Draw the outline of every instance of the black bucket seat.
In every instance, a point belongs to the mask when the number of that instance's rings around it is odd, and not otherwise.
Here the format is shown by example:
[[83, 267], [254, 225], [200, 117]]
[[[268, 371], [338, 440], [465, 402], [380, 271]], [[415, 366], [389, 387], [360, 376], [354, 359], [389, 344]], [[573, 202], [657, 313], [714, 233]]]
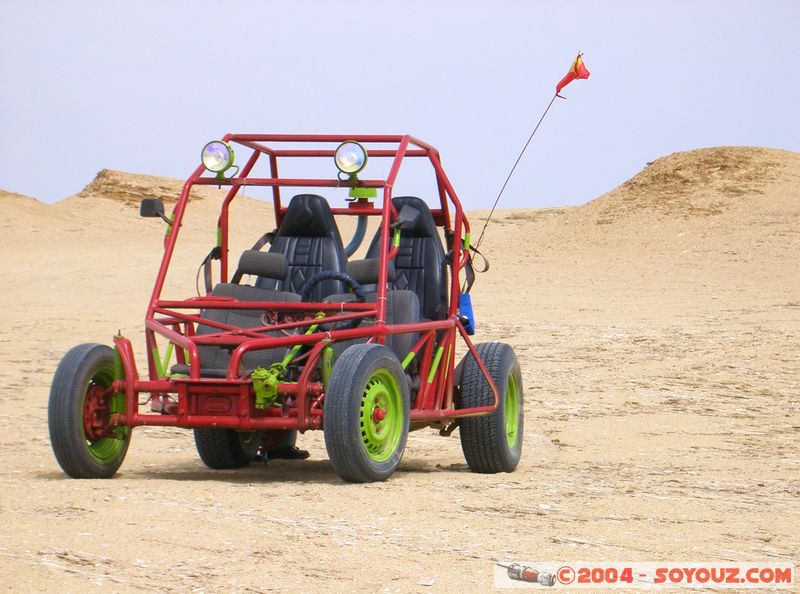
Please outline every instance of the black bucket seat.
[[[291, 303], [300, 301], [300, 297], [297, 293], [275, 290], [270, 290], [239, 284], [239, 280], [245, 275], [261, 278], [284, 278], [288, 267], [285, 257], [281, 254], [272, 254], [249, 250], [242, 254], [238, 269], [234, 275], [231, 283], [218, 283], [210, 294], [215, 297], [228, 297], [240, 302], [278, 302]], [[239, 328], [251, 328], [260, 326], [263, 310], [231, 309], [205, 309], [200, 312], [201, 318]], [[201, 369], [199, 374], [204, 377], [225, 377], [231, 355], [232, 348], [205, 345], [200, 345], [198, 351]], [[266, 367], [282, 360], [286, 353], [286, 349], [282, 347], [275, 349], [267, 349], [248, 352], [243, 356], [241, 372], [249, 372], [258, 367]], [[198, 324], [194, 333], [199, 336], [221, 332], [219, 328], [204, 324]], [[176, 364], [171, 369], [172, 374], [189, 374], [189, 366], [184, 364]], [[282, 336], [281, 332], [269, 332], [264, 336]]]
[[[392, 198], [393, 206], [400, 212], [403, 206], [408, 205], [418, 210], [420, 214], [413, 228], [402, 230], [398, 253], [394, 259], [395, 277], [394, 288], [400, 290], [410, 290], [418, 295], [422, 317], [431, 320], [438, 320], [446, 317], [448, 288], [447, 283], [447, 272], [444, 265], [445, 254], [435, 221], [428, 205], [418, 197], [407, 196]], [[380, 230], [373, 239], [367, 253], [367, 258], [378, 258], [380, 254]]]
[[[281, 223], [271, 242], [269, 252], [278, 252], [286, 255], [288, 267], [285, 277], [281, 279], [262, 277], [257, 279], [255, 286], [259, 288], [296, 293], [300, 293], [301, 289], [308, 278], [321, 271], [344, 272], [347, 262], [341, 238], [328, 203], [322, 196], [311, 194], [301, 194], [293, 197], [288, 206]], [[323, 300], [326, 296], [345, 292], [343, 282], [336, 280], [325, 280], [315, 286], [310, 301], [318, 302]]]

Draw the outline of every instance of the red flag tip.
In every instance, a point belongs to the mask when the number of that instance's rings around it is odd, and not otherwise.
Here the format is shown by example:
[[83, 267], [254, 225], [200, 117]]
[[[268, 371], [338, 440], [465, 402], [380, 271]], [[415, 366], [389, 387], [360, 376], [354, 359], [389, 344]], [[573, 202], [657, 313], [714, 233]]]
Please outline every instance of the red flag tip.
[[568, 72], [556, 86], [556, 95], [559, 96], [560, 91], [566, 86], [574, 80], [579, 79], [589, 79], [590, 73], [582, 60], [583, 53], [579, 51]]

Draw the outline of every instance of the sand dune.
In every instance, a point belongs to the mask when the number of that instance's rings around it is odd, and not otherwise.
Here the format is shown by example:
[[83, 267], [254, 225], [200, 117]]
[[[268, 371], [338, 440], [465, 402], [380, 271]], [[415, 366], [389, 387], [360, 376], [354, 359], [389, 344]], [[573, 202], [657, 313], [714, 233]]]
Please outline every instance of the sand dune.
[[[447, 440], [428, 430], [412, 433], [401, 470], [386, 484], [343, 485], [328, 465], [320, 432], [302, 436], [313, 457], [306, 462], [278, 462], [234, 472], [211, 472], [199, 462], [189, 432], [171, 429], [137, 429], [120, 475], [109, 482], [65, 479], [50, 453], [45, 414], [49, 383], [58, 360], [74, 343], [107, 342], [119, 328], [143, 350], [142, 319], [162, 250], [163, 223], [137, 217], [141, 197], [175, 198], [182, 181], [103, 170], [82, 192], [53, 206], [0, 190], [5, 246], [0, 261], [5, 278], [0, 345], [0, 452], [0, 574], [13, 590], [61, 591], [212, 590], [484, 591], [491, 588], [494, 560], [691, 561], [793, 561], [800, 550], [800, 266], [800, 154], [763, 148], [721, 147], [678, 153], [656, 160], [624, 184], [581, 207], [499, 211], [481, 248], [492, 264], [473, 289], [479, 340], [506, 340], [521, 358], [526, 401], [526, 443], [520, 469], [510, 475], [484, 476], [468, 472], [455, 435]], [[213, 243], [220, 192], [203, 188], [191, 204], [167, 289], [178, 297], [193, 294], [197, 266]], [[269, 205], [245, 198], [234, 208], [234, 250], [243, 249], [274, 224]], [[474, 236], [487, 212], [471, 215]]]
[[780, 189], [785, 181], [798, 181], [797, 167], [800, 159], [797, 153], [770, 149], [746, 147], [718, 147], [673, 154], [648, 164], [643, 171], [610, 192], [589, 203], [586, 210], [604, 215], [602, 222], [613, 215], [624, 216], [633, 212], [650, 211], [685, 218], [715, 215], [742, 205], [758, 209], [764, 195], [771, 202], [787, 197]]
[[[179, 197], [184, 184], [184, 180], [148, 175], [127, 173], [108, 169], [104, 169], [80, 192], [75, 196], [86, 199], [107, 199], [123, 201], [138, 208], [141, 199], [149, 197], [160, 198], [166, 203], [175, 203]], [[192, 196], [197, 199], [218, 196], [218, 190], [208, 187], [196, 186], [192, 192]]]

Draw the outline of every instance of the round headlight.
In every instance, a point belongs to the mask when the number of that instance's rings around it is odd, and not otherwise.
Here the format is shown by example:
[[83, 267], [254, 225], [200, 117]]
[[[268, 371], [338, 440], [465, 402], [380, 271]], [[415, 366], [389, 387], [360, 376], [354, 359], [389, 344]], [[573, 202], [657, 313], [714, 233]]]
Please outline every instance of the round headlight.
[[355, 174], [362, 170], [366, 165], [367, 161], [367, 153], [364, 147], [359, 143], [355, 141], [346, 141], [339, 145], [336, 150], [334, 157], [336, 166], [341, 172], [351, 175]]
[[207, 170], [216, 173], [220, 173], [225, 171], [233, 165], [234, 155], [232, 148], [227, 143], [220, 141], [211, 141], [205, 145], [202, 151], [201, 156], [202, 163]]

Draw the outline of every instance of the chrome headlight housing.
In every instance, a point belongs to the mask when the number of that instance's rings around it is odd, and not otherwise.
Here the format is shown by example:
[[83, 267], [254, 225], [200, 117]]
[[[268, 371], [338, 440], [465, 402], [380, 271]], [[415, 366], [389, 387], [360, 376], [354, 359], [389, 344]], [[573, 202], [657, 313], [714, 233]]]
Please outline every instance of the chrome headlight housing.
[[201, 153], [201, 159], [203, 166], [208, 170], [219, 175], [234, 165], [234, 151], [228, 143], [221, 141], [211, 141], [206, 144]]
[[345, 141], [339, 145], [335, 151], [334, 158], [335, 164], [339, 171], [349, 176], [353, 176], [365, 168], [368, 158], [366, 149], [359, 142], [353, 141]]

